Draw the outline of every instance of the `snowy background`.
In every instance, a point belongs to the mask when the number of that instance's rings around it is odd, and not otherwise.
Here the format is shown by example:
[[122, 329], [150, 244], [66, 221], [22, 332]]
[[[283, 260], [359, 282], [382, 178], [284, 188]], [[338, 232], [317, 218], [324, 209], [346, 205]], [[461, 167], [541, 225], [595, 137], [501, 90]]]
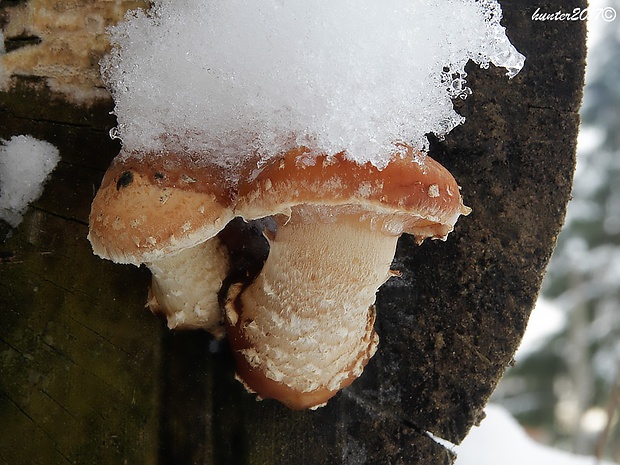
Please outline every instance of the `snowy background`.
[[[534, 465], [595, 465], [595, 459], [590, 456], [577, 455], [540, 444], [530, 438], [524, 430], [505, 408], [490, 403], [486, 408], [487, 416], [479, 428], [475, 428], [461, 446], [452, 449], [459, 455], [455, 465], [520, 465], [527, 463]], [[599, 461], [599, 465], [608, 465], [609, 462]]]

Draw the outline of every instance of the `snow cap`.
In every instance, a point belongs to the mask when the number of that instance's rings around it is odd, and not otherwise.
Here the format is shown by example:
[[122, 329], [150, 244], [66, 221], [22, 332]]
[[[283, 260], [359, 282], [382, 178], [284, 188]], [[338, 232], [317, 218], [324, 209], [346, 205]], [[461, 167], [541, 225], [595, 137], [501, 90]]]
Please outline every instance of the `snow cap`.
[[244, 149], [257, 152], [264, 161], [296, 146], [308, 146], [314, 153], [332, 155], [343, 152], [347, 158], [360, 164], [368, 162], [380, 168], [388, 163], [391, 145], [400, 141], [420, 150], [428, 149], [427, 133], [441, 138], [465, 120], [453, 109], [452, 98], [464, 98], [471, 93], [466, 82], [465, 64], [472, 61], [484, 68], [492, 64], [505, 68], [511, 78], [523, 67], [524, 59], [506, 37], [500, 5], [496, 0], [438, 0], [422, 1], [400, 0], [237, 0], [215, 1], [189, 0], [153, 0], [151, 10], [130, 13], [124, 21], [111, 29], [112, 52], [102, 63], [102, 74], [115, 99], [118, 125], [114, 133], [128, 151], [170, 150], [200, 152], [219, 162], [235, 164]]

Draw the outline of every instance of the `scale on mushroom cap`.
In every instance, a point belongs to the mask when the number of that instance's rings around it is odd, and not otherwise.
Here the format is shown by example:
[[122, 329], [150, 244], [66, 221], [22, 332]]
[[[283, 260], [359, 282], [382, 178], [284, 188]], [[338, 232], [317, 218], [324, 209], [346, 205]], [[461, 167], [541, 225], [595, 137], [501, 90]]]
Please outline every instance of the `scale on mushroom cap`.
[[[137, 11], [111, 30], [112, 52], [102, 64], [102, 73], [114, 97], [123, 150], [107, 172], [92, 206], [89, 237], [96, 254], [120, 263], [147, 264], [154, 276], [148, 306], [167, 315], [170, 328], [204, 328], [220, 337], [227, 331], [235, 354], [240, 380], [260, 397], [274, 397], [293, 408], [318, 407], [358, 376], [377, 348], [373, 306], [377, 288], [391, 276], [390, 267], [399, 234], [413, 234], [419, 243], [426, 238], [445, 239], [460, 215], [467, 214], [457, 184], [448, 171], [425, 154], [428, 132], [441, 137], [464, 120], [452, 108], [452, 98], [467, 96], [464, 66], [471, 59], [485, 68], [490, 63], [507, 68], [510, 77], [521, 69], [524, 59], [507, 40], [496, 1], [361, 1], [179, 2], [160, 0], [147, 12]], [[270, 253], [259, 275], [222, 287], [230, 272], [229, 256], [218, 235], [235, 216], [249, 221], [273, 216], [278, 230], [268, 233]]]

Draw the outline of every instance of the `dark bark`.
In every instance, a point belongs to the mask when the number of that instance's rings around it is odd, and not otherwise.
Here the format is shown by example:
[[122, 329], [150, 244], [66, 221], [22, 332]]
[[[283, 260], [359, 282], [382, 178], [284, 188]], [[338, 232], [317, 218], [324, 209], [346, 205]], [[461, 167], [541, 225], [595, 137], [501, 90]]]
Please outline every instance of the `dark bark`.
[[17, 230], [2, 229], [9, 236], [0, 246], [0, 364], [0, 463], [111, 463], [298, 464], [449, 464], [453, 457], [426, 432], [458, 444], [483, 416], [483, 408], [518, 347], [563, 219], [571, 188], [585, 58], [585, 24], [580, 21], [532, 21], [534, 10], [554, 12], [562, 8], [561, 2], [503, 2], [505, 22], [513, 44], [528, 57], [524, 70], [511, 81], [499, 69], [469, 69], [468, 82], [475, 94], [455, 104], [468, 121], [442, 141], [432, 141], [431, 154], [454, 174], [473, 213], [460, 220], [447, 242], [427, 242], [417, 247], [409, 237], [401, 238], [393, 267], [403, 274], [382, 286], [377, 299], [377, 330], [381, 338], [379, 350], [360, 379], [318, 411], [293, 412], [272, 401], [256, 402], [233, 378], [232, 360], [225, 342], [215, 342], [206, 333], [172, 333], [144, 308], [149, 274], [139, 268], [115, 265], [93, 256], [86, 238], [89, 206], [105, 169], [119, 148], [107, 135], [114, 122], [109, 101], [86, 108], [73, 106], [46, 91], [42, 82], [23, 80], [13, 90], [0, 94], [0, 138], [27, 133], [59, 146], [62, 159], [40, 200], [33, 205]]

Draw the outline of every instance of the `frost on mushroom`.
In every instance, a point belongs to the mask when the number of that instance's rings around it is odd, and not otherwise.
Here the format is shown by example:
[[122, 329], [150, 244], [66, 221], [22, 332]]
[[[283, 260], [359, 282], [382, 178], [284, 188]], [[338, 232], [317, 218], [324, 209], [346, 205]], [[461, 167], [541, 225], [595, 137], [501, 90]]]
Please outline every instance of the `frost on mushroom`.
[[[447, 237], [459, 215], [466, 214], [457, 184], [448, 171], [425, 155], [429, 132], [441, 138], [465, 119], [453, 110], [452, 99], [469, 95], [464, 66], [471, 60], [482, 67], [503, 66], [511, 78], [523, 67], [524, 59], [506, 38], [499, 4], [493, 0], [349, 0], [185, 1], [155, 0], [150, 11], [137, 10], [111, 30], [112, 53], [102, 62], [102, 74], [113, 95], [118, 125], [111, 133], [122, 140], [123, 150], [108, 172], [92, 207], [90, 239], [97, 254], [124, 263], [147, 263], [154, 274], [149, 303], [152, 309], [167, 314], [170, 327], [205, 327], [220, 335], [223, 320], [235, 352], [240, 379], [251, 389], [297, 408], [318, 406], [357, 377], [376, 348], [373, 305], [378, 287], [391, 276], [389, 268], [399, 234], [410, 233], [418, 239]], [[226, 289], [219, 289], [229, 278], [230, 262], [218, 234], [235, 215], [250, 220], [273, 216], [278, 231], [265, 232], [272, 249], [259, 275], [239, 280]]]

